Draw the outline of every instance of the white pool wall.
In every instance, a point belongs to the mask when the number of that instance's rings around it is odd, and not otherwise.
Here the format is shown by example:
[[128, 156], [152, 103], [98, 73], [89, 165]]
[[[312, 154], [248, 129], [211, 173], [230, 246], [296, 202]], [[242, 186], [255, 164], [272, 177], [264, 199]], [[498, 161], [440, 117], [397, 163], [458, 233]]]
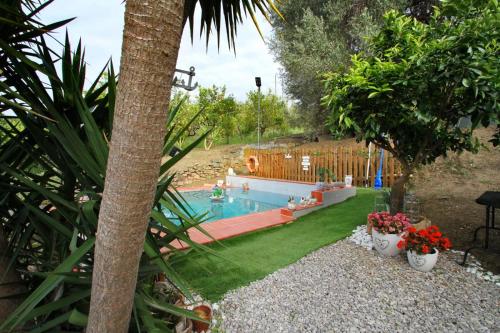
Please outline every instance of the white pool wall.
[[276, 193], [298, 197], [306, 197], [311, 195], [311, 191], [314, 191], [317, 187], [313, 184], [308, 184], [291, 182], [274, 180], [253, 178], [249, 177], [235, 176], [226, 176], [226, 182], [235, 187], [242, 187], [243, 183], [248, 183], [250, 189], [256, 190]]

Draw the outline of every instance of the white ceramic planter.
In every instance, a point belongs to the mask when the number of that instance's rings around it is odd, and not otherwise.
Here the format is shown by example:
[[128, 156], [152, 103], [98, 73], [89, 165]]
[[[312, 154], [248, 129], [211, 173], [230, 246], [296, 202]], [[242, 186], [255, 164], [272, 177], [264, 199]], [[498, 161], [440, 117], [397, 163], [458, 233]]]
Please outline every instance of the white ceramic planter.
[[352, 175], [346, 175], [345, 178], [345, 186], [347, 187], [351, 187], [352, 185], [353, 178]]
[[430, 272], [437, 262], [438, 258], [438, 250], [434, 248], [435, 252], [430, 254], [418, 254], [413, 251], [407, 251], [407, 256], [410, 266], [415, 269], [422, 272]]
[[402, 234], [384, 234], [380, 233], [374, 228], [372, 231], [372, 238], [374, 247], [381, 255], [386, 256], [390, 256], [390, 257], [398, 255], [402, 251], [397, 246], [398, 242], [402, 239]]

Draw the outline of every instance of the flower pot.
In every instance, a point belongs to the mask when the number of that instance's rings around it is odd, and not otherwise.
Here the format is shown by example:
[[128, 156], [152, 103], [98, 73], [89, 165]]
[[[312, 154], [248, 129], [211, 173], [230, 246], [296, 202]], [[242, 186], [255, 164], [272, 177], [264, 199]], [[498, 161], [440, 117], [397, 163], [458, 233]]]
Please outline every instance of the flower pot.
[[352, 183], [353, 179], [352, 175], [346, 175], [345, 178], [344, 183], [345, 181], [345, 187], [349, 187], [348, 188], [352, 186]]
[[[195, 307], [194, 306], [193, 310], [196, 314], [199, 317], [205, 320], [210, 321], [212, 316], [212, 312], [210, 307], [206, 305], [200, 305]], [[200, 332], [207, 331], [209, 327], [210, 324], [201, 321], [193, 320], [194, 327], [194, 331], [196, 332]]]
[[385, 234], [379, 233], [374, 227], [372, 230], [373, 247], [382, 255], [391, 257], [399, 254], [401, 250], [397, 246], [398, 242], [402, 239], [402, 234]]
[[297, 205], [293, 202], [289, 202], [287, 206], [289, 210], [295, 210], [296, 206]]
[[434, 248], [434, 252], [430, 254], [418, 254], [413, 251], [407, 251], [407, 256], [410, 266], [415, 269], [422, 272], [430, 272], [437, 262], [438, 258], [438, 250]]

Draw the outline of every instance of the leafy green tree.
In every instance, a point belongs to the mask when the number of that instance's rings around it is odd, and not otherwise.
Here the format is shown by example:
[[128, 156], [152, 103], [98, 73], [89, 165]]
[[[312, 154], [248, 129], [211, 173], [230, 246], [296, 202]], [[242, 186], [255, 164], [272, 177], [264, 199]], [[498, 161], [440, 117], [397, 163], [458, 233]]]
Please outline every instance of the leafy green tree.
[[[173, 126], [179, 129], [186, 127], [186, 130], [182, 132], [183, 134], [178, 139], [176, 143], [181, 148], [183, 147], [187, 138], [196, 136], [201, 133], [200, 117], [195, 117], [198, 112], [198, 107], [196, 103], [191, 102], [188, 94], [184, 92], [179, 91], [175, 91], [171, 99], [171, 105], [179, 105], [179, 109], [178, 113], [173, 122]], [[195, 119], [193, 122], [193, 117]]]
[[365, 38], [376, 34], [382, 21], [383, 13], [390, 9], [404, 10], [408, 13], [423, 20], [428, 19], [431, 7], [437, 0], [358, 0], [352, 1], [330, 0], [326, 1], [318, 0], [294, 0], [281, 3], [280, 10], [287, 21], [279, 19], [277, 15], [273, 21], [274, 34], [270, 44], [271, 50], [284, 69], [282, 75], [287, 93], [293, 98], [297, 100], [302, 116], [301, 123], [314, 132], [322, 132], [326, 130], [325, 123], [328, 113], [321, 105], [322, 88], [321, 75], [327, 71], [346, 69], [350, 64], [350, 58], [352, 54], [366, 48]]
[[[332, 112], [329, 125], [355, 131], [358, 139], [373, 143], [393, 154], [402, 165], [403, 173], [393, 186], [391, 193], [391, 211], [395, 212], [402, 208], [404, 186], [412, 172], [421, 165], [431, 163], [439, 156], [446, 156], [448, 151], [475, 151], [478, 145], [471, 132], [479, 125], [499, 124], [500, 58], [500, 45], [498, 41], [500, 30], [499, 10], [497, 1], [458, 0], [454, 1], [443, 1], [443, 8], [435, 12], [428, 25], [394, 11], [386, 13], [381, 31], [369, 44], [370, 54], [360, 54], [353, 56], [351, 69], [346, 73], [333, 73], [328, 75], [324, 105]], [[457, 125], [463, 117], [472, 119], [472, 129], [460, 129]]]
[[[268, 129], [282, 130], [286, 129], [287, 125], [286, 117], [287, 113], [287, 105], [281, 98], [275, 95], [269, 90], [266, 95], [261, 93], [260, 108], [260, 135], [263, 136]], [[254, 133], [257, 131], [258, 119], [258, 91], [250, 91], [247, 95], [247, 99], [245, 103], [242, 104], [240, 117], [241, 121], [241, 132], [244, 134]]]
[[235, 133], [236, 125], [236, 120], [235, 116], [237, 111], [237, 104], [233, 96], [226, 96], [226, 87], [217, 87], [215, 85], [209, 88], [200, 87], [197, 102], [198, 106], [201, 111], [200, 120], [201, 127], [204, 129], [211, 130], [210, 134], [205, 138], [204, 145], [206, 150], [209, 150], [217, 138], [224, 137], [228, 143], [230, 137]]

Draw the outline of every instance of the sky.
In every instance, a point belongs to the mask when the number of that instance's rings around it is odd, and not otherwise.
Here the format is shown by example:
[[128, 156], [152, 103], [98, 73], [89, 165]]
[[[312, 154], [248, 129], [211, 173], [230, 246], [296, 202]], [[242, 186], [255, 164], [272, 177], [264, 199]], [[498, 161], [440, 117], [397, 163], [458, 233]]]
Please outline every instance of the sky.
[[[203, 86], [210, 86], [214, 84], [218, 86], [226, 85], [227, 93], [233, 95], [237, 100], [242, 101], [246, 98], [246, 93], [255, 88], [254, 76], [262, 76], [262, 89], [274, 91], [276, 82], [276, 93], [281, 96], [281, 82], [279, 76], [280, 66], [274, 60], [264, 41], [258, 33], [249, 17], [238, 28], [238, 34], [236, 42], [236, 56], [233, 51], [228, 49], [225, 33], [221, 36], [221, 45], [218, 51], [216, 38], [211, 39], [207, 50], [204, 37], [199, 38], [199, 28], [195, 25], [195, 36], [193, 45], [190, 41], [189, 28], [185, 28], [176, 68], [188, 70], [190, 66], [196, 67], [196, 75], [194, 81]], [[123, 27], [123, 21], [124, 5], [122, 0], [56, 0], [45, 9], [40, 17], [41, 21], [45, 23], [75, 17], [75, 19], [63, 28], [58, 30], [54, 36], [60, 41], [64, 41], [64, 33], [67, 28], [71, 41], [75, 45], [81, 37], [86, 52], [87, 72], [87, 84], [91, 83], [111, 56], [117, 69], [120, 58]], [[271, 26], [260, 16], [259, 23], [266, 41], [271, 35]]]

